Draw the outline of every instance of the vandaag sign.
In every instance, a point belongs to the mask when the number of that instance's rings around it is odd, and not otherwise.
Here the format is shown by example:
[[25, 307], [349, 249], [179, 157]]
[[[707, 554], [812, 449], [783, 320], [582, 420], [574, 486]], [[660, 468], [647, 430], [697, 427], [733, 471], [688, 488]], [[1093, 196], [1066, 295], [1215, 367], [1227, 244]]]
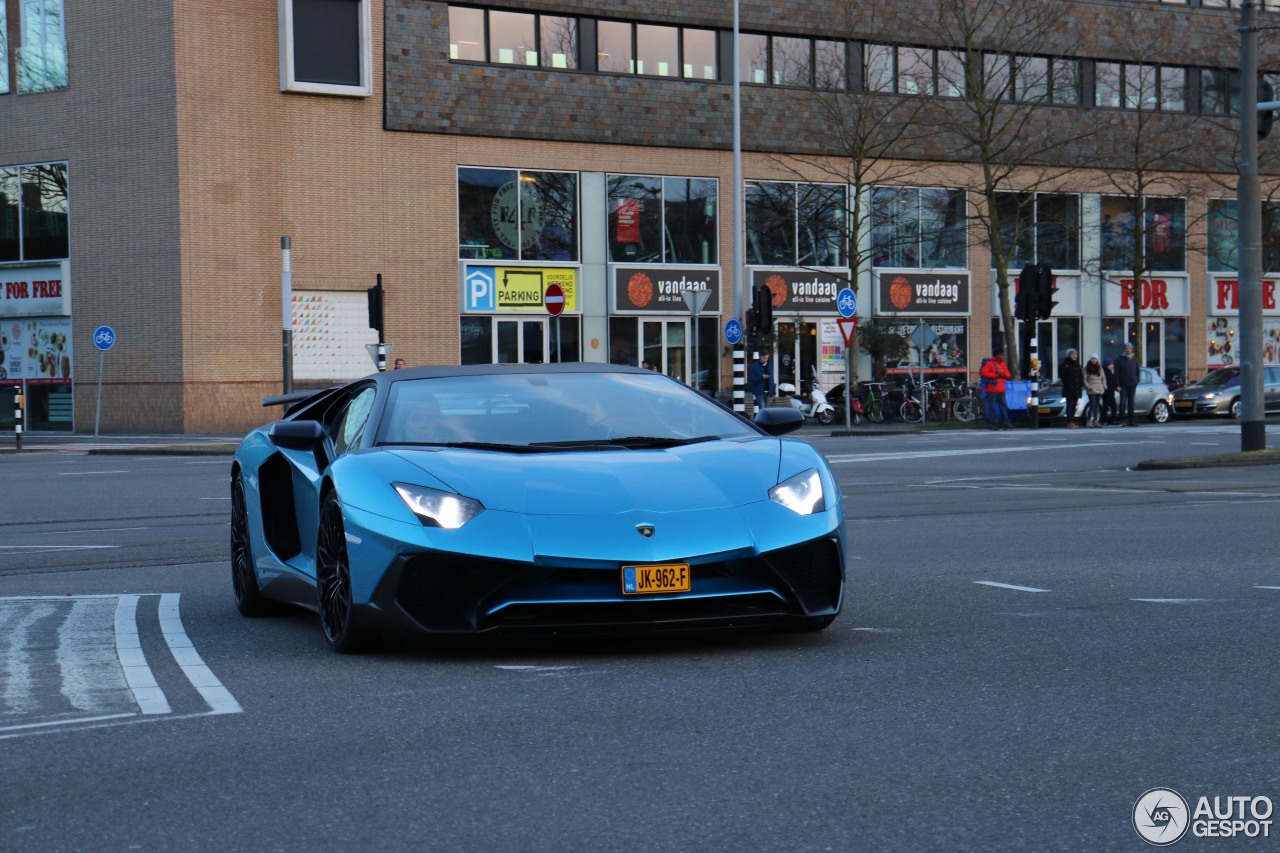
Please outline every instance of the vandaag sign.
[[613, 267], [614, 309], [621, 312], [671, 312], [688, 313], [688, 309], [681, 292], [688, 289], [711, 291], [701, 313], [717, 314], [719, 310], [720, 273], [718, 269], [659, 267]]
[[879, 275], [877, 291], [879, 314], [929, 315], [967, 315], [970, 310], [970, 281], [967, 273], [944, 274], [923, 274], [884, 272]]

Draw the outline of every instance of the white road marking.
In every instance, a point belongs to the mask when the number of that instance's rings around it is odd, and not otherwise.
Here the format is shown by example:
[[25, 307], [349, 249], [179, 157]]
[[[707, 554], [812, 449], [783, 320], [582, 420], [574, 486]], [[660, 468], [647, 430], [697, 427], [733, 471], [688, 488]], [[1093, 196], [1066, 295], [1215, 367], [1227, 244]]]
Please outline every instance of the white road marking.
[[112, 545], [0, 545], [0, 550], [25, 550], [30, 551], [53, 550], [82, 550], [103, 549], [116, 548], [120, 546]]
[[1210, 599], [1196, 598], [1132, 598], [1131, 601], [1150, 603], [1175, 604], [1183, 604], [1205, 602]]
[[1211, 446], [1215, 447], [1222, 446], [1220, 442], [1190, 442], [1191, 445], [1196, 446]]
[[224, 497], [203, 497], [199, 498], [200, 500], [211, 501], [229, 501], [232, 499], [228, 496]]
[[977, 584], [1019, 591], [1038, 593], [1050, 592], [1052, 590], [1015, 585], [991, 581], [976, 581], [973, 583]]
[[511, 671], [542, 672], [574, 669], [574, 666], [549, 666], [527, 665], [496, 665], [495, 668]]
[[4, 657], [5, 687], [2, 695], [4, 704], [9, 711], [21, 713], [34, 711], [39, 706], [31, 690], [33, 682], [29, 638], [31, 630], [36, 623], [55, 612], [51, 603], [19, 611], [18, 616], [7, 633], [9, 642]]
[[122, 470], [112, 470], [110, 471], [97, 471], [75, 472], [58, 472], [58, 476], [81, 476], [88, 475], [115, 474], [128, 473], [128, 471]]
[[136, 620], [136, 611], [139, 595], [121, 595], [118, 600], [115, 617], [115, 633], [117, 654], [127, 682], [142, 713], [147, 714], [169, 714], [172, 710], [165, 695], [158, 685], [142, 651]]
[[1280, 586], [1271, 586], [1255, 585], [1255, 588], [1259, 589], [1272, 590], [1280, 590]]
[[[131, 531], [153, 529], [147, 525], [142, 527], [102, 528], [75, 530], [70, 530], [23, 534], [30, 536], [76, 535], [76, 534], [96, 532], [108, 532]], [[96, 546], [99, 547], [108, 547], [106, 546]]]
[[75, 600], [69, 613], [59, 628], [56, 657], [61, 673], [61, 693], [74, 708], [93, 713], [100, 713], [122, 704], [122, 699], [130, 693], [115, 650], [111, 615], [116, 606], [108, 598], [81, 598]]
[[204, 662], [194, 647], [185, 631], [179, 613], [179, 593], [170, 593], [161, 595], [159, 607], [159, 620], [162, 633], [175, 659], [188, 679], [210, 707], [213, 714], [238, 713], [243, 711], [242, 707], [222, 684]]

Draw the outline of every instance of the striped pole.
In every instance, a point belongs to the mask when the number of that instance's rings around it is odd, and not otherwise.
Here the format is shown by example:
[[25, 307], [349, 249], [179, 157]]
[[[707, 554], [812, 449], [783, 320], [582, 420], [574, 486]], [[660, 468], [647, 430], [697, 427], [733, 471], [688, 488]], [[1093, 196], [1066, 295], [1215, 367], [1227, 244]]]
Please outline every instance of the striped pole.
[[23, 410], [24, 402], [21, 386], [15, 386], [14, 403], [15, 435], [16, 449], [21, 452], [22, 446], [23, 420]]
[[745, 349], [735, 348], [733, 355], [734, 384], [733, 389], [733, 407], [734, 411], [745, 416], [746, 410], [745, 402], [746, 390], [745, 376], [746, 372], [745, 359]]
[[[1028, 399], [1028, 411], [1029, 423], [1032, 428], [1037, 428], [1039, 424], [1038, 401], [1038, 392], [1040, 388], [1038, 362], [1038, 321], [1033, 321], [1030, 339], [1030, 364], [1031, 370], [1030, 395]], [[1074, 413], [1068, 413], [1068, 424], [1074, 416]]]

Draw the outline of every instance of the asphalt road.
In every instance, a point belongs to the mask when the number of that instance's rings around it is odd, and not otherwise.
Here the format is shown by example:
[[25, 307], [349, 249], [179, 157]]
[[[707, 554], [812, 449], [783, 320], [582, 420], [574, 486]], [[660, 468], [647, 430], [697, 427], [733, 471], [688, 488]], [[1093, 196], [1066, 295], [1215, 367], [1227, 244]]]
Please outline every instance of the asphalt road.
[[[1198, 797], [1280, 797], [1280, 692], [1275, 683], [1280, 585], [1275, 529], [1280, 518], [1280, 466], [1138, 472], [1138, 460], [1236, 451], [1238, 427], [1209, 423], [1111, 430], [971, 431], [843, 438], [804, 436], [831, 459], [848, 499], [849, 579], [845, 612], [825, 633], [652, 640], [399, 646], [352, 658], [330, 653], [310, 613], [244, 621], [234, 612], [229, 585], [226, 458], [47, 454], [0, 457], [0, 850], [289, 851], [388, 850], [1146, 850], [1132, 825], [1134, 802], [1149, 788], [1169, 786], [1195, 806]], [[92, 642], [115, 630], [115, 642], [137, 651], [154, 680], [80, 696], [92, 678]], [[1276, 839], [1188, 837], [1177, 850], [1275, 849]], [[152, 704], [139, 716], [128, 695]]]

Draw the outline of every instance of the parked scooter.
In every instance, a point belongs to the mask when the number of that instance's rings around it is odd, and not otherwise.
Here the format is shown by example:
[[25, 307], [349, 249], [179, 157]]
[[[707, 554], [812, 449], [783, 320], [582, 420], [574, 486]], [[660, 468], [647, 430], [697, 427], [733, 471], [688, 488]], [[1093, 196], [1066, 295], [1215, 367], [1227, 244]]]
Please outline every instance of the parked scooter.
[[815, 370], [811, 386], [811, 401], [807, 406], [797, 394], [797, 389], [793, 383], [779, 383], [778, 390], [780, 399], [785, 399], [794, 408], [798, 409], [807, 418], [815, 418], [821, 425], [829, 425], [835, 422], [836, 414], [835, 408], [827, 399], [822, 389]]

